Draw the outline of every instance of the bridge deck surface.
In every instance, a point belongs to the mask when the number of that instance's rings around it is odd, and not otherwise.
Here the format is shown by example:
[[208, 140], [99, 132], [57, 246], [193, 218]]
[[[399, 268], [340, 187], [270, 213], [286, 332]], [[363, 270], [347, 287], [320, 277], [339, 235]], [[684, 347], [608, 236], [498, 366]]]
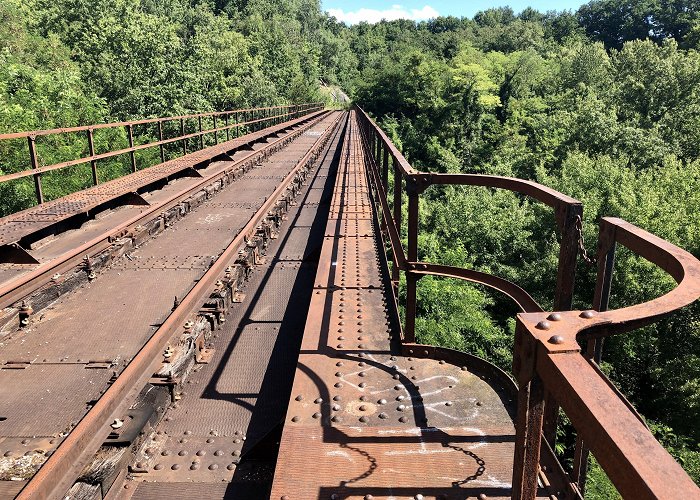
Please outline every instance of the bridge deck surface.
[[484, 494], [491, 498], [510, 498], [515, 425], [508, 410], [512, 405], [507, 392], [472, 368], [402, 351], [397, 340], [397, 317], [391, 294], [364, 161], [364, 152], [357, 124], [353, 118], [344, 145], [315, 283], [280, 448], [271, 498], [289, 500], [363, 498], [467, 498]]

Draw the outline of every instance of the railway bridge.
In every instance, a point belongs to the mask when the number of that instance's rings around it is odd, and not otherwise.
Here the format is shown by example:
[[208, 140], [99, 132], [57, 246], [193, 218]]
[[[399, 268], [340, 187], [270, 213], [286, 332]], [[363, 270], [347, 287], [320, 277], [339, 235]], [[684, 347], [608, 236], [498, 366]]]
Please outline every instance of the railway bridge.
[[[415, 170], [362, 108], [338, 112], [314, 103], [0, 135], [0, 143], [26, 148], [27, 166], [0, 176], [0, 183], [18, 183], [37, 198], [32, 207], [0, 218], [0, 498], [159, 499], [165, 498], [382, 499], [581, 498], [590, 454], [594, 455], [624, 498], [700, 499], [700, 490], [650, 433], [643, 420], [598, 367], [604, 338], [645, 326], [700, 297], [700, 264], [691, 254], [621, 219], [601, 219], [595, 295], [588, 310], [571, 310], [580, 246], [582, 203], [532, 181], [484, 175], [428, 173]], [[418, 260], [419, 206], [422, 193], [440, 184], [511, 190], [552, 208], [560, 250], [553, 311], [545, 311], [523, 288], [497, 276]], [[463, 280], [490, 287], [510, 297], [518, 307], [511, 373], [471, 354], [416, 342], [417, 283], [424, 275]], [[655, 301], [617, 310], [608, 309], [616, 246], [621, 245], [667, 271], [679, 285]], [[573, 461], [562, 460], [554, 450], [560, 416], [565, 414], [577, 433]], [[85, 140], [85, 153], [48, 166], [41, 158], [47, 150], [75, 140]], [[85, 182], [68, 194], [57, 191], [57, 171], [83, 172]], [[124, 175], [114, 175], [114, 165], [126, 165]]]

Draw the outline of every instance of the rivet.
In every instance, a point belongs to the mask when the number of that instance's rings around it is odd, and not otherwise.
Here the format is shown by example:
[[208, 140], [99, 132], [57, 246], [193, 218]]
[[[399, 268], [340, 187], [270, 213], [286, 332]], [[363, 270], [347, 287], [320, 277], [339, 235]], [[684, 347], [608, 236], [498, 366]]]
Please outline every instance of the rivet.
[[408, 420], [406, 416], [403, 416], [399, 418], [399, 422], [404, 423], [408, 421], [406, 420]]
[[292, 422], [297, 422], [301, 419], [297, 416], [295, 416], [291, 418]]
[[227, 466], [227, 470], [231, 471], [235, 469], [235, 465], [236, 464], [232, 463], [228, 465]]
[[176, 470], [180, 469], [180, 465], [178, 464], [174, 464], [171, 466], [171, 470]]
[[157, 464], [154, 466], [154, 470], [161, 470], [163, 469], [163, 465], [161, 464]]
[[591, 319], [592, 318], [596, 315], [596, 311], [590, 310], [585, 310], [587, 311], [583, 311], [580, 315], [580, 317], [587, 319]]
[[397, 386], [394, 386], [394, 390], [401, 390], [402, 388], [403, 387], [399, 385], [395, 385]]
[[196, 453], [197, 456], [201, 456], [200, 457], [205, 455], [206, 453], [206, 451], [202, 450], [198, 450]]
[[200, 466], [198, 463], [194, 463], [190, 465], [190, 470], [198, 470]]
[[340, 418], [336, 415], [334, 415], [331, 419], [331, 421], [336, 423], [339, 422], [340, 422]]
[[340, 361], [336, 363], [336, 366], [340, 367], [343, 366], [343, 362], [341, 361]]
[[218, 465], [216, 464], [213, 464], [209, 465], [208, 469], [211, 470], [216, 470], [218, 469]]
[[564, 338], [560, 335], [554, 335], [548, 339], [548, 343], [555, 344], [560, 344], [564, 343]]
[[323, 401], [323, 399], [319, 397], [320, 398], [318, 398], [313, 402], [317, 404], [321, 404]]
[[311, 416], [315, 419], [317, 419], [321, 417], [321, 413], [317, 412], [316, 412]]
[[342, 400], [341, 396], [337, 395], [333, 397], [333, 401], [340, 401]]
[[186, 450], [182, 450], [178, 452], [178, 455], [181, 456], [185, 456], [187, 455], [187, 451]]
[[343, 384], [339, 382], [338, 382], [334, 384], [334, 387], [337, 388], [342, 388], [343, 386]]
[[551, 327], [551, 323], [550, 325], [549, 321], [544, 320], [537, 323], [536, 328], [542, 330], [549, 330]]
[[303, 399], [303, 395], [299, 394], [301, 395], [297, 395], [295, 399], [297, 401], [302, 401]]
[[397, 410], [402, 412], [403, 411], [404, 411], [406, 407], [404, 407], [406, 406], [402, 404], [397, 407]]
[[547, 318], [548, 320], [553, 321], [559, 321], [563, 318], [562, 317], [560, 313], [551, 313]]
[[476, 404], [476, 406], [482, 406], [482, 402], [481, 401], [477, 401]]
[[363, 371], [362, 371], [357, 374], [361, 377], [365, 377], [366, 375], [367, 374]]
[[359, 421], [363, 423], [364, 423], [368, 422], [368, 418], [365, 416], [361, 416], [363, 417], [360, 417]]
[[340, 405], [335, 404], [332, 406], [332, 410], [335, 411], [340, 411], [341, 408]]

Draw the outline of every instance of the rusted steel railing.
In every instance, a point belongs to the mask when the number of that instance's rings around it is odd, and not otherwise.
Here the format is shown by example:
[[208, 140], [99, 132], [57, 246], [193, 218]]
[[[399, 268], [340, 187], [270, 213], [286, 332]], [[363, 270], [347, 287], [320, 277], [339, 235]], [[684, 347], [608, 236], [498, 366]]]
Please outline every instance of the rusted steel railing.
[[[371, 179], [381, 214], [381, 226], [391, 250], [392, 281], [397, 289], [400, 271], [406, 275], [405, 323], [402, 340], [404, 346], [415, 345], [416, 289], [419, 278], [429, 275], [465, 280], [491, 287], [511, 297], [523, 312], [517, 315], [513, 372], [519, 388], [513, 473], [513, 499], [532, 499], [536, 497], [539, 479], [543, 476], [563, 498], [581, 498], [585, 483], [587, 457], [590, 450], [624, 498], [700, 498], [700, 490], [680, 466], [655, 439], [633, 407], [598, 368], [603, 338], [647, 325], [695, 301], [700, 295], [700, 262], [689, 253], [620, 219], [602, 218], [600, 225], [598, 272], [594, 300], [591, 311], [571, 311], [583, 207], [579, 201], [537, 183], [519, 179], [482, 175], [425, 173], [413, 169], [384, 133], [363, 110], [356, 108], [362, 132]], [[507, 280], [475, 271], [418, 261], [419, 195], [432, 185], [466, 185], [505, 189], [531, 197], [553, 208], [561, 240], [553, 312], [545, 312], [525, 290]], [[618, 310], [607, 311], [616, 244], [620, 244], [668, 272], [679, 284], [673, 291], [653, 301]], [[577, 431], [574, 466], [567, 472], [553, 453], [558, 414], [561, 407]], [[404, 190], [408, 198], [407, 251], [401, 244], [401, 212]], [[393, 173], [393, 208], [388, 199], [390, 168]], [[585, 352], [578, 343], [587, 340]]]
[[[26, 138], [30, 169], [0, 175], [0, 183], [33, 176], [37, 203], [41, 205], [44, 201], [42, 182], [42, 174], [52, 171], [89, 163], [91, 168], [93, 186], [100, 182], [97, 167], [98, 161], [129, 154], [132, 173], [137, 170], [136, 152], [158, 147], [161, 162], [165, 162], [165, 145], [181, 142], [182, 154], [187, 154], [188, 139], [197, 139], [201, 150], [204, 146], [205, 135], [213, 136], [215, 144], [219, 144], [219, 133], [225, 133], [226, 141], [239, 136], [242, 130], [250, 128], [254, 131], [271, 125], [294, 119], [305, 114], [322, 109], [324, 103], [306, 103], [291, 105], [242, 109], [120, 122], [65, 128], [0, 134], [0, 142]], [[42, 165], [37, 150], [37, 138], [41, 137], [65, 135], [66, 134], [84, 134], [89, 155], [49, 165]], [[94, 142], [94, 131], [105, 129], [124, 129], [128, 142], [128, 148], [96, 154]], [[157, 140], [139, 144], [135, 141], [134, 126], [154, 125], [155, 129], [143, 134], [146, 138], [157, 137]], [[175, 124], [179, 129], [179, 135], [168, 138], [163, 137], [165, 124]], [[212, 119], [213, 128], [204, 128], [203, 118]], [[187, 123], [195, 122], [195, 132], [186, 133]], [[222, 119], [224, 124], [220, 125]]]

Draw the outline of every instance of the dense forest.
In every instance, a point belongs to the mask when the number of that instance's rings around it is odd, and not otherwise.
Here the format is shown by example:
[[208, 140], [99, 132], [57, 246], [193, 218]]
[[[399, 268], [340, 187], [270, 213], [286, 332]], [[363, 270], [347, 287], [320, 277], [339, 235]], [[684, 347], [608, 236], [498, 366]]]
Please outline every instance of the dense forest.
[[[698, 0], [596, 0], [573, 12], [515, 12], [508, 8], [490, 9], [468, 18], [443, 17], [425, 22], [398, 21], [346, 26], [323, 13], [317, 0], [27, 0], [0, 0], [0, 132], [322, 99], [322, 86], [338, 85], [377, 119], [416, 168], [444, 172], [488, 173], [533, 179], [582, 200], [585, 208], [584, 232], [590, 253], [594, 251], [599, 216], [619, 216], [700, 256], [700, 4]], [[552, 307], [558, 248], [550, 210], [509, 193], [475, 188], [431, 189], [421, 205], [420, 259], [491, 272], [520, 284], [548, 309]], [[642, 413], [657, 436], [700, 484], [700, 308], [698, 304], [654, 326], [606, 341], [602, 368]], [[419, 284], [419, 341], [468, 350], [509, 369], [513, 339], [513, 305], [487, 290], [460, 282], [425, 277]], [[623, 250], [617, 257], [611, 308], [656, 298], [673, 286], [666, 274]], [[0, 207], [5, 213], [31, 204], [31, 185], [16, 183], [0, 188]], [[580, 263], [575, 307], [591, 307], [595, 271]], [[594, 466], [586, 496], [609, 499], [611, 486]], [[20, 154], [11, 146], [0, 145], [0, 170], [18, 171]], [[68, 172], [55, 175], [56, 184], [80, 187]], [[83, 145], [60, 144], [61, 148], [79, 150]], [[559, 451], [567, 453], [565, 435]]]

